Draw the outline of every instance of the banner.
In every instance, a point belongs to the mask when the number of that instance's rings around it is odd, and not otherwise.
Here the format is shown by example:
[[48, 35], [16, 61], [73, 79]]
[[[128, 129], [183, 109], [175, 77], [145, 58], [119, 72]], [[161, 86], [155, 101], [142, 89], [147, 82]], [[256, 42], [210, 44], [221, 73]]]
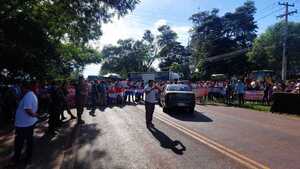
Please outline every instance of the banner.
[[245, 94], [244, 98], [245, 100], [254, 101], [261, 101], [263, 100], [264, 92], [262, 91], [246, 91]]
[[196, 99], [198, 97], [200, 97], [208, 96], [208, 88], [199, 87], [201, 88], [196, 88], [192, 90], [195, 92]]

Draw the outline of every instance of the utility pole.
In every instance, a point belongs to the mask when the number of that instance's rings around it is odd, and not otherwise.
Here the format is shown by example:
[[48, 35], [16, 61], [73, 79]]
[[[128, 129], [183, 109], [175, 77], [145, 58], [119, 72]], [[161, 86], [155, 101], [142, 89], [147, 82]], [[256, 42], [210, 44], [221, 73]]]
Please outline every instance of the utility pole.
[[294, 4], [290, 4], [287, 2], [283, 3], [279, 3], [279, 5], [284, 6], [285, 6], [285, 13], [276, 17], [281, 18], [285, 17], [285, 25], [283, 37], [283, 45], [282, 62], [282, 80], [284, 81], [286, 80], [287, 72], [287, 58], [286, 53], [287, 43], [288, 27], [288, 16], [293, 14], [297, 13], [297, 10], [296, 10], [289, 12], [289, 7], [293, 7], [295, 6]]

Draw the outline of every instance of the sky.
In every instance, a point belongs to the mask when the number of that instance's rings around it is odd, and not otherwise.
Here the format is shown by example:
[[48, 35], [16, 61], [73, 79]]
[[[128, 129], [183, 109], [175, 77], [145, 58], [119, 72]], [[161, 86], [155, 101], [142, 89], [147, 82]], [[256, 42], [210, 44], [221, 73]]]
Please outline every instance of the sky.
[[[242, 5], [246, 0], [168, 0], [141, 0], [134, 10], [124, 17], [120, 18], [114, 18], [112, 23], [104, 24], [102, 27], [103, 34], [100, 39], [90, 43], [94, 48], [101, 50], [105, 45], [112, 44], [116, 44], [119, 39], [133, 38], [134, 39], [141, 39], [145, 30], [149, 29], [155, 34], [157, 34], [157, 28], [162, 25], [167, 24], [178, 34], [178, 41], [185, 45], [186, 45], [189, 40], [189, 34], [188, 32], [192, 25], [188, 18], [193, 14], [200, 11], [212, 10], [213, 8], [217, 8], [220, 10], [219, 15], [222, 15], [227, 12], [233, 12], [238, 7]], [[257, 10], [255, 17], [258, 27], [257, 33], [260, 34], [264, 32], [268, 27], [279, 21], [276, 17], [284, 12], [283, 6], [278, 6], [278, 0], [255, 0], [255, 3]], [[101, 65], [92, 64], [86, 66], [83, 73], [86, 78], [89, 75], [98, 75]], [[300, 21], [300, 0], [288, 0], [289, 3], [293, 3], [296, 5], [290, 10], [298, 10], [299, 13], [289, 17], [289, 21]], [[157, 61], [154, 65], [158, 65]]]

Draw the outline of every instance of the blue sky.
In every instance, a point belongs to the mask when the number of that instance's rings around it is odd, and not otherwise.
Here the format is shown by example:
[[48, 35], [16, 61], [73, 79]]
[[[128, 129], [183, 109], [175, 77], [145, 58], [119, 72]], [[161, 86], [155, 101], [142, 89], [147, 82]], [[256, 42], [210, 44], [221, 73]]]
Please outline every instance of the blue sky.
[[[161, 25], [166, 24], [170, 25], [174, 31], [178, 33], [178, 40], [185, 45], [189, 38], [188, 30], [191, 28], [191, 23], [188, 19], [190, 16], [198, 11], [210, 10], [217, 7], [220, 11], [220, 16], [227, 12], [233, 12], [237, 7], [242, 5], [247, 0], [169, 0], [141, 0], [140, 4], [138, 4], [135, 10], [128, 15], [122, 18], [115, 18], [112, 23], [106, 24], [102, 26], [103, 35], [99, 40], [91, 43], [94, 47], [100, 50], [104, 46], [108, 44], [116, 44], [117, 40], [128, 38], [138, 39], [142, 37], [143, 33], [146, 29], [149, 29], [156, 34], [157, 33], [156, 29]], [[284, 12], [283, 7], [278, 5], [278, 0], [255, 0], [255, 4], [257, 8], [257, 12], [255, 16], [258, 27], [258, 34], [264, 32], [268, 26], [272, 25], [281, 20], [276, 18], [276, 16], [281, 14]], [[84, 73], [85, 76], [90, 75], [97, 75], [101, 66], [93, 64], [86, 67]], [[289, 3], [294, 3], [295, 7], [290, 9], [296, 9], [300, 12], [300, 0], [288, 0]], [[292, 21], [300, 21], [300, 13], [288, 17]]]

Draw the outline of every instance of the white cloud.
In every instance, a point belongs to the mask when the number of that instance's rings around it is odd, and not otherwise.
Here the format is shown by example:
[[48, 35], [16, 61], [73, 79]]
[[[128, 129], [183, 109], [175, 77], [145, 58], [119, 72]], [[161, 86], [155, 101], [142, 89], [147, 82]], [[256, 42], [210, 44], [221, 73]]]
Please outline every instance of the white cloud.
[[171, 28], [177, 33], [178, 37], [178, 41], [182, 43], [182, 45], [185, 45], [183, 46], [187, 45], [189, 37], [189, 30], [192, 28], [188, 26], [175, 26]]
[[[120, 19], [117, 18], [113, 19], [113, 23], [104, 24], [102, 27], [103, 34], [99, 40], [92, 42], [91, 43], [92, 46], [96, 48], [101, 50], [105, 45], [112, 44], [116, 44], [119, 39], [124, 39], [129, 38], [138, 39], [142, 38], [144, 31], [147, 29], [151, 30], [156, 36], [158, 33], [157, 29], [161, 26], [164, 25], [169, 24], [167, 20], [165, 19], [160, 19], [155, 22], [152, 24], [143, 24], [143, 21], [137, 17], [130, 15]], [[172, 30], [174, 30], [178, 35], [178, 40], [185, 45], [187, 44], [187, 40], [189, 35], [188, 32], [190, 28], [189, 26], [185, 26], [171, 25]]]
[[132, 15], [131, 15], [126, 16], [126, 17], [118, 19], [119, 18], [114, 18], [112, 22], [107, 24], [102, 25], [102, 30], [103, 34], [99, 40], [90, 43], [93, 45], [91, 46], [101, 49], [106, 45], [111, 44], [116, 44], [119, 39], [123, 39], [130, 38], [137, 39], [141, 38], [144, 32], [145, 28], [145, 26], [141, 25], [139, 19], [137, 18], [133, 18]]
[[[99, 50], [100, 50], [106, 45], [112, 44], [116, 44], [119, 39], [123, 39], [130, 38], [137, 39], [141, 38], [144, 32], [145, 28], [144, 26], [139, 24], [140, 23], [137, 18], [131, 18], [131, 16], [126, 16], [126, 17], [118, 19], [119, 18], [114, 18], [112, 22], [107, 24], [102, 25], [102, 30], [103, 34], [99, 40], [91, 42], [90, 43], [91, 46]], [[98, 75], [101, 67], [101, 64], [89, 64], [91, 65], [86, 65], [86, 66], [83, 72], [84, 77], [86, 77], [89, 75]]]
[[163, 19], [161, 19], [157, 20], [154, 24], [154, 28], [156, 31], [159, 27], [167, 24], [167, 20]]

